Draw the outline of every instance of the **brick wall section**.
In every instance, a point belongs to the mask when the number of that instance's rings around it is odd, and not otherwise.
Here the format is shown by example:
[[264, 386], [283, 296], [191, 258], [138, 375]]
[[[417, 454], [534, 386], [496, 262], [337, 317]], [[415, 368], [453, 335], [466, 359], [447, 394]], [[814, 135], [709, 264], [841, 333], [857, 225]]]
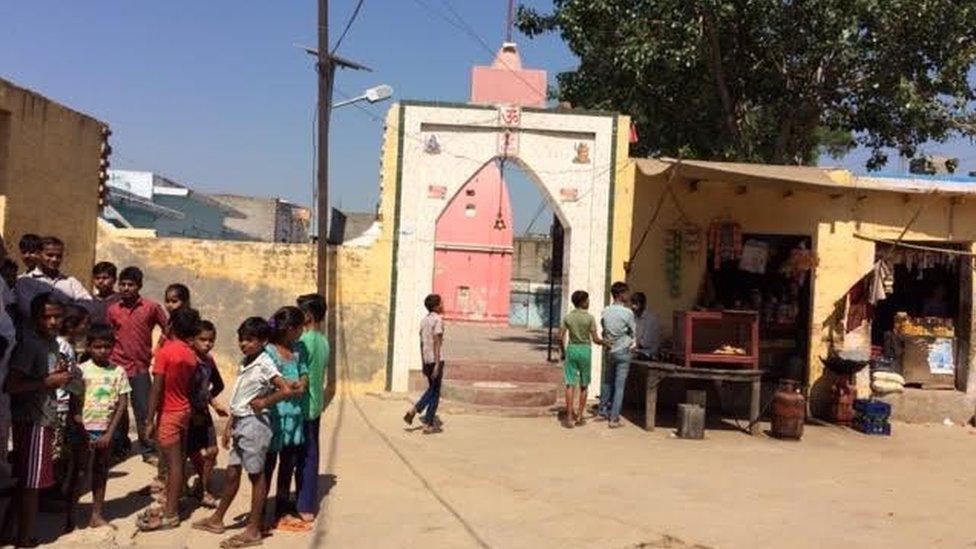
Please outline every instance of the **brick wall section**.
[[57, 236], [66, 242], [67, 250], [64, 270], [85, 282], [89, 279], [95, 250], [98, 191], [98, 175], [103, 123], [93, 118], [60, 105], [40, 95], [0, 79], [0, 194], [6, 197], [3, 210], [0, 214], [0, 230], [8, 244], [8, 250], [16, 254], [17, 241], [25, 232]]

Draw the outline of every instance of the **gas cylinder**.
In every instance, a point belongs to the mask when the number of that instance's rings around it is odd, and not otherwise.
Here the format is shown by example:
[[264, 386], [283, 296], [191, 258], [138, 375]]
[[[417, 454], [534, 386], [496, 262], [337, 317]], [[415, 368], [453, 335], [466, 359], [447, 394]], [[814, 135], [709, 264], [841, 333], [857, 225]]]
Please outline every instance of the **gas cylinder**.
[[793, 439], [800, 439], [803, 433], [806, 411], [806, 399], [800, 391], [798, 381], [783, 378], [779, 383], [777, 390], [773, 396], [771, 429], [772, 435], [778, 438]]
[[834, 423], [847, 426], [851, 425], [854, 415], [853, 403], [856, 397], [856, 393], [850, 382], [849, 378], [845, 376], [838, 379], [832, 386], [829, 419]]

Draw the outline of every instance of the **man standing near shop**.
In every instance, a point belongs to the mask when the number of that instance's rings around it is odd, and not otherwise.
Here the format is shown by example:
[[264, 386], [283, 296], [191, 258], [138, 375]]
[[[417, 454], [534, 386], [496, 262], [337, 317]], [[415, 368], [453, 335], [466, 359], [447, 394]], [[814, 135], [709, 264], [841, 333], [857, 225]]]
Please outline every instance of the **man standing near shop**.
[[613, 303], [604, 309], [601, 316], [601, 323], [603, 330], [603, 338], [607, 347], [603, 369], [600, 400], [599, 416], [608, 420], [610, 429], [620, 427], [620, 414], [623, 403], [623, 396], [628, 374], [636, 329], [634, 312], [628, 307], [629, 289], [625, 282], [614, 282], [611, 287]]
[[635, 338], [635, 349], [634, 354], [636, 358], [646, 360], [655, 360], [660, 348], [661, 336], [661, 327], [657, 315], [647, 309], [647, 298], [643, 292], [635, 292], [631, 297], [631, 306], [634, 313], [636, 323]]

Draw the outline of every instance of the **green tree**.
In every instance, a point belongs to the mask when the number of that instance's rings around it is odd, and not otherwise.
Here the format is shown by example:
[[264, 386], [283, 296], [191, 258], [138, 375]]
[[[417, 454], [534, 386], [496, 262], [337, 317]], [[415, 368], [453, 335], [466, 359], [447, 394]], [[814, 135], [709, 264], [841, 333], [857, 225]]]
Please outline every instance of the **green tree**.
[[519, 6], [517, 25], [529, 37], [556, 31], [580, 60], [577, 70], [558, 74], [557, 98], [580, 107], [617, 110], [632, 115], [640, 133], [639, 153], [677, 155], [696, 158], [803, 164], [814, 163], [822, 151], [840, 154], [858, 144], [873, 151], [867, 167], [875, 170], [888, 162], [884, 150], [892, 147], [905, 157], [913, 157], [922, 143], [975, 134], [974, 89], [969, 73], [976, 59], [976, 0], [553, 0], [553, 12], [543, 13]]

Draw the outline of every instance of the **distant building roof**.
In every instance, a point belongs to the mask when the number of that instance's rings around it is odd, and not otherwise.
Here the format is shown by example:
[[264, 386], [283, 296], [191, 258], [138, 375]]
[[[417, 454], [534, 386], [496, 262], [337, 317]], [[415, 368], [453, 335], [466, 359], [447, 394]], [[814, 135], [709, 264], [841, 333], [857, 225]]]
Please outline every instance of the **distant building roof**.
[[122, 190], [151, 201], [155, 195], [166, 196], [180, 196], [187, 197], [221, 211], [227, 217], [240, 219], [245, 218], [245, 214], [234, 208], [212, 198], [206, 194], [196, 191], [185, 185], [178, 183], [167, 177], [153, 172], [132, 170], [119, 170], [113, 169], [109, 171], [108, 187]]
[[267, 197], [232, 194], [212, 194], [212, 198], [245, 214], [246, 219], [227, 219], [224, 225], [258, 240], [273, 242], [289, 242], [296, 243], [309, 241], [308, 226], [311, 217], [309, 208], [278, 197]]
[[174, 219], [184, 219], [186, 215], [181, 212], [154, 203], [138, 195], [121, 188], [115, 187], [108, 187], [107, 199], [110, 204], [117, 205], [125, 205], [134, 209], [143, 211], [158, 217], [162, 217]]
[[377, 217], [375, 213], [369, 212], [345, 212], [333, 208], [328, 238], [328, 243], [338, 245], [355, 239], [365, 234], [377, 221]]

